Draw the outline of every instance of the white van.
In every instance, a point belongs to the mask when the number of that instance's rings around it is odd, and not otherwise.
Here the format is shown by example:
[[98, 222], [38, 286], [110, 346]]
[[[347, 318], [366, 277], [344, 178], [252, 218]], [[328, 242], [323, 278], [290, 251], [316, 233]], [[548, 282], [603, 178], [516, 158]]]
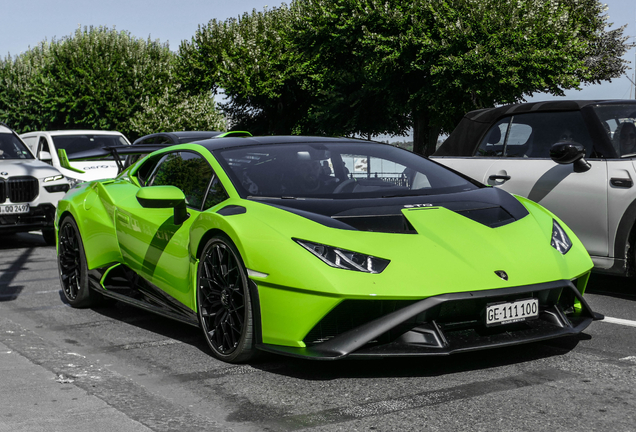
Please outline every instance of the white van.
[[[68, 130], [64, 131], [41, 131], [24, 133], [20, 136], [35, 155], [41, 160], [50, 164], [59, 170], [69, 181], [72, 187], [79, 182], [116, 177], [118, 169], [115, 161], [111, 156], [94, 160], [73, 160], [75, 156], [85, 151], [112, 145], [130, 145], [130, 143], [122, 133], [115, 131], [89, 130]], [[58, 154], [59, 149], [65, 150], [72, 169], [68, 169], [62, 166]]]

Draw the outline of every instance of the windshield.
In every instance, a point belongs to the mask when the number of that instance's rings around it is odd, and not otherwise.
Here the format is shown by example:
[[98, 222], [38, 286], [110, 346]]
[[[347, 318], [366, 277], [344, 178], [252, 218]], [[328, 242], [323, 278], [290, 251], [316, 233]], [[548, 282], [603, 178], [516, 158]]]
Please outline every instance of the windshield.
[[[72, 135], [52, 136], [56, 149], [64, 149], [66, 152], [69, 159], [73, 159], [73, 154], [107, 146], [127, 145], [129, 144], [122, 135], [93, 135], [85, 134], [83, 135]], [[113, 159], [112, 156], [103, 159]]]
[[375, 143], [340, 142], [336, 143], [303, 143], [249, 146], [216, 151], [215, 155], [224, 166], [241, 197], [296, 198], [364, 198], [449, 193], [477, 189], [477, 185], [433, 162], [410, 152], [388, 145]]
[[636, 104], [613, 104], [609, 105], [603, 105], [595, 106], [594, 109], [611, 141], [614, 148], [620, 157], [625, 157], [636, 156]]
[[34, 157], [23, 142], [16, 136], [10, 133], [0, 133], [0, 159], [34, 159]]

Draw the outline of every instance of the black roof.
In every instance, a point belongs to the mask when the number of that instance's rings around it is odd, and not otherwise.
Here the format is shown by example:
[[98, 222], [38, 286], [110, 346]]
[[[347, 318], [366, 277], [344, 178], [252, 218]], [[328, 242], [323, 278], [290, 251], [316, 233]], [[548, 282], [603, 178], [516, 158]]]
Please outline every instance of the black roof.
[[578, 111], [592, 105], [631, 104], [636, 104], [636, 100], [556, 100], [506, 105], [493, 108], [487, 108], [468, 112], [463, 118], [448, 138], [437, 150], [433, 156], [472, 156], [475, 149], [475, 142], [480, 140], [492, 124], [501, 118], [516, 114], [540, 112], [555, 112]]

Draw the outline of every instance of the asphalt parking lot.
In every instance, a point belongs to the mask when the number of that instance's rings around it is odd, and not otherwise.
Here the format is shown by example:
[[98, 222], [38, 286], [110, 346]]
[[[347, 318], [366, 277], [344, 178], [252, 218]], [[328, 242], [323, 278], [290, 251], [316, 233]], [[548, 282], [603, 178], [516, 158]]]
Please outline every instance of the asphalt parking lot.
[[313, 362], [265, 354], [249, 365], [230, 365], [211, 358], [204, 340], [196, 329], [118, 303], [106, 308], [75, 310], [61, 300], [54, 247], [46, 247], [39, 234], [21, 234], [2, 238], [0, 245], [0, 371], [4, 378], [0, 384], [0, 431], [116, 430], [121, 431], [188, 431], [192, 430], [269, 431], [311, 430], [315, 431], [392, 430], [467, 431], [567, 430], [636, 431], [636, 281], [593, 275], [586, 298], [594, 310], [607, 316], [607, 320], [594, 323], [581, 335], [548, 342], [441, 358], [326, 362]]

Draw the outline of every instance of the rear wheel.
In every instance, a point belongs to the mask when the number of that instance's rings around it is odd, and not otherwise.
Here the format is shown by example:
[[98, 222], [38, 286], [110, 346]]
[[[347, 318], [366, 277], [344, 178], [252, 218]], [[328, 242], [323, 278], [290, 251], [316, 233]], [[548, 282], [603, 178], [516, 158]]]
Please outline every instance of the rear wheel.
[[70, 305], [77, 308], [81, 308], [93, 306], [101, 299], [100, 295], [89, 288], [88, 277], [88, 270], [83, 245], [76, 222], [71, 216], [66, 216], [60, 224], [59, 232], [58, 265], [63, 294]]
[[218, 236], [209, 240], [204, 247], [198, 268], [197, 285], [198, 317], [206, 340], [212, 351], [214, 356], [221, 360], [234, 363], [247, 361], [255, 357], [256, 352], [253, 335], [253, 316], [246, 271], [239, 253], [230, 239], [224, 236]]

